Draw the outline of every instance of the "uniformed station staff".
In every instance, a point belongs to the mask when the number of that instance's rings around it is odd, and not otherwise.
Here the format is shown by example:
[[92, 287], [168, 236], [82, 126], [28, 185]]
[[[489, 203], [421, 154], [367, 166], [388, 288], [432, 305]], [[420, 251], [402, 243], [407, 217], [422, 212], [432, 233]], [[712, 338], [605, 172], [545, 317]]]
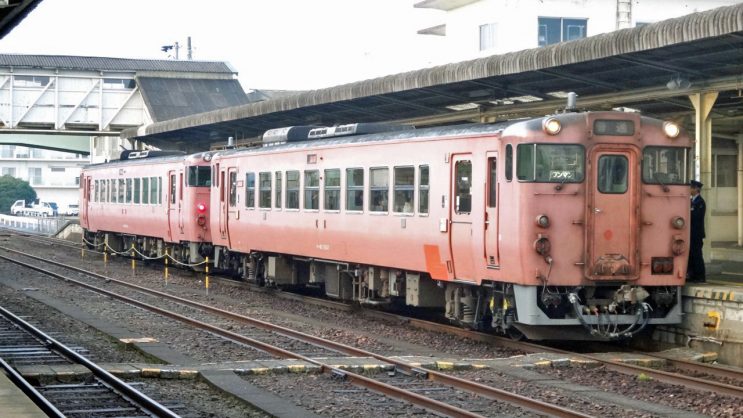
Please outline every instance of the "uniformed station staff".
[[687, 280], [690, 282], [705, 282], [705, 268], [702, 250], [703, 245], [703, 241], [705, 237], [704, 220], [706, 209], [706, 204], [700, 193], [703, 185], [700, 181], [692, 180], [690, 183], [691, 205], [690, 238], [690, 246], [687, 273]]

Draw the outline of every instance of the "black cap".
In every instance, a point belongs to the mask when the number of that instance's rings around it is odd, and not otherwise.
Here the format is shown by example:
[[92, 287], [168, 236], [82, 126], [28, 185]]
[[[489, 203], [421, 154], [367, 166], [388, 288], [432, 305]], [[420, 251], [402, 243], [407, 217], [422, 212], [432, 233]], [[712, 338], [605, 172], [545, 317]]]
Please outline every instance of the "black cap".
[[700, 182], [695, 180], [691, 180], [690, 182], [690, 186], [693, 187], [699, 188], [700, 190], [703, 186], [703, 183]]

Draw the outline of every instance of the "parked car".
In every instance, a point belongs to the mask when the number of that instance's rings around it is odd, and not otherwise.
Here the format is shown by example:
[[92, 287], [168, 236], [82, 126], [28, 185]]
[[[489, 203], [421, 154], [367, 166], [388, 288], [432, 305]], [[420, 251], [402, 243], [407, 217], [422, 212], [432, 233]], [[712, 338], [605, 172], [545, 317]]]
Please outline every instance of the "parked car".
[[68, 216], [79, 216], [79, 205], [77, 204], [68, 204], [62, 212], [61, 210], [61, 214]]
[[41, 216], [46, 217], [58, 215], [58, 208], [56, 202], [48, 202], [37, 200], [33, 202], [27, 202], [23, 200], [17, 200], [11, 207], [10, 211], [12, 215], [21, 216]]

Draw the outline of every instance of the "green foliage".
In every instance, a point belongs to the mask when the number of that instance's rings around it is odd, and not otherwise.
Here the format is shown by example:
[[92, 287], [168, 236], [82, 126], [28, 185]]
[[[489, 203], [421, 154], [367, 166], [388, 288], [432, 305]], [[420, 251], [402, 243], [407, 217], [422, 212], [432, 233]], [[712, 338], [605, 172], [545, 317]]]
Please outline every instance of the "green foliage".
[[0, 212], [5, 213], [9, 213], [11, 207], [15, 201], [21, 199], [27, 202], [35, 200], [38, 197], [35, 191], [28, 182], [8, 175], [0, 176]]

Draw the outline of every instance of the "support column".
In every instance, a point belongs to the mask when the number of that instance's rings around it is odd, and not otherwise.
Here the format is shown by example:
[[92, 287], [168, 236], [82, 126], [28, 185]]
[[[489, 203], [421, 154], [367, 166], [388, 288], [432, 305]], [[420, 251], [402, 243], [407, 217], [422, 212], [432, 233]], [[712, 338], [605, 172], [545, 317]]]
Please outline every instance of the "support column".
[[[695, 110], [695, 146], [694, 169], [694, 177], [700, 181], [706, 186], [702, 192], [711, 190], [712, 182], [712, 124], [709, 116], [711, 111], [718, 96], [718, 92], [692, 93], [689, 98]], [[705, 219], [706, 244], [703, 248], [703, 255], [705, 260], [709, 263], [711, 254], [711, 216], [716, 204], [715, 200], [711, 194], [707, 194], [707, 207]]]
[[737, 236], [737, 246], [743, 246], [743, 135], [739, 135], [737, 142], [738, 153], [737, 158], [737, 225], [738, 229]]

